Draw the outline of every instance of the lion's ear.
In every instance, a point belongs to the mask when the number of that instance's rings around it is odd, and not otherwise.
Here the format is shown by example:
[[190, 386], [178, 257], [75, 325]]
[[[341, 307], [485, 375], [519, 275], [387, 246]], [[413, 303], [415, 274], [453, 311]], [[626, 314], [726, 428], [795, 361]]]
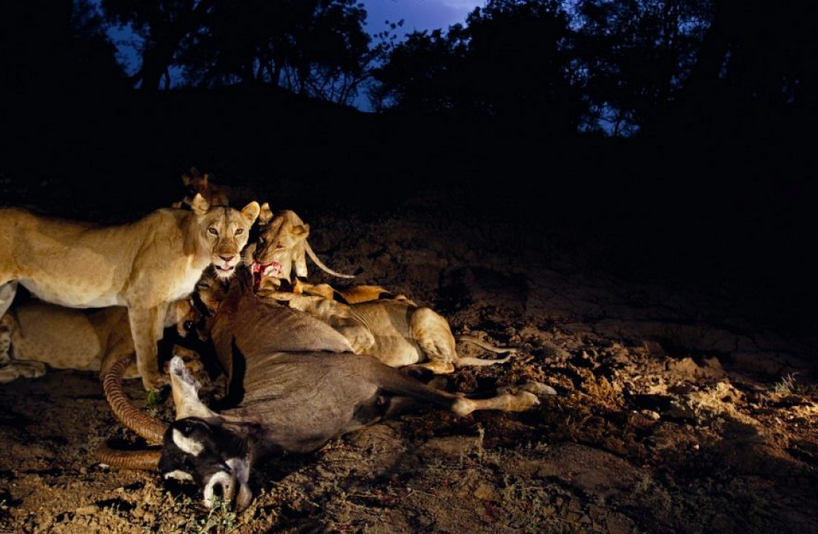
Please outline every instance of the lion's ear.
[[259, 215], [261, 209], [257, 201], [252, 201], [243, 208], [241, 212], [251, 223], [255, 222]]
[[182, 180], [184, 185], [186, 186], [190, 186], [193, 180], [193, 178], [191, 174], [187, 171], [185, 171], [182, 176]]
[[304, 237], [304, 238], [308, 237], [310, 228], [308, 224], [303, 224], [299, 225], [294, 225], [292, 228], [292, 234], [297, 237]]
[[210, 207], [208, 201], [198, 192], [191, 201], [191, 205], [192, 209], [196, 215], [201, 216], [206, 214]]
[[275, 217], [268, 203], [266, 202], [261, 205], [258, 220], [260, 224], [267, 224]]

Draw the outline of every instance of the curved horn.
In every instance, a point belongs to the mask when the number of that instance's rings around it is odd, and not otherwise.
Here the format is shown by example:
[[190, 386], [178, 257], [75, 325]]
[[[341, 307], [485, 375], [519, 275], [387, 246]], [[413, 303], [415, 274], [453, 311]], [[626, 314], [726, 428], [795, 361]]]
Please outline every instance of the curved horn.
[[133, 360], [133, 356], [128, 356], [115, 363], [106, 374], [103, 382], [103, 386], [106, 398], [115, 416], [123, 425], [132, 430], [152, 444], [162, 444], [164, 434], [167, 428], [165, 424], [147, 415], [133, 405], [125, 393], [122, 386], [122, 376]]
[[343, 278], [351, 279], [356, 277], [353, 275], [341, 274], [327, 267], [316, 255], [310, 245], [308, 241], [305, 241], [306, 252], [315, 264], [321, 269], [331, 275], [336, 277]]
[[112, 449], [106, 441], [101, 444], [96, 452], [96, 457], [98, 462], [112, 466], [126, 469], [154, 471], [158, 469], [159, 462], [161, 457], [161, 450], [133, 450], [129, 451]]

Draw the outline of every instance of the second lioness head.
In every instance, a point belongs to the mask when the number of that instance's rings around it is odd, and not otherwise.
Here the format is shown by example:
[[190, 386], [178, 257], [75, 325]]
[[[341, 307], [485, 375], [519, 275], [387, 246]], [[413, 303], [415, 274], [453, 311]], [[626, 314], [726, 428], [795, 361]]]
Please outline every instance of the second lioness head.
[[211, 262], [214, 266], [217, 276], [221, 278], [228, 278], [232, 275], [241, 259], [241, 251], [247, 243], [249, 236], [250, 229], [259, 215], [260, 207], [257, 202], [250, 202], [240, 211], [228, 207], [218, 206], [211, 208], [201, 195], [195, 195], [191, 205], [203, 234], [201, 238], [209, 250]]

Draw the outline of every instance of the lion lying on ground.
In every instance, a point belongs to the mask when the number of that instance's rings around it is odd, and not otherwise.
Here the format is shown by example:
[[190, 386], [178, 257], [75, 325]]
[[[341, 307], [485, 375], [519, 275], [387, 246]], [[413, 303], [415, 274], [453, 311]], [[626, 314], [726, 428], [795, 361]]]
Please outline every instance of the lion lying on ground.
[[[381, 286], [371, 285], [359, 285], [346, 288], [336, 288], [326, 283], [318, 284], [312, 284], [296, 279], [293, 283], [291, 292], [297, 295], [306, 295], [317, 296], [347, 304], [356, 304], [366, 302], [381, 300], [402, 300], [415, 304], [403, 294], [396, 294]], [[269, 285], [265, 290], [270, 290]]]
[[[123, 307], [112, 307], [89, 311], [63, 307], [39, 301], [32, 300], [14, 308], [0, 320], [0, 383], [8, 383], [19, 377], [32, 378], [42, 376], [46, 371], [46, 367], [84, 371], [99, 371], [102, 378], [113, 364], [135, 351], [127, 310]], [[177, 326], [180, 336], [185, 337], [199, 319], [190, 299], [184, 299], [170, 304], [164, 327]], [[124, 373], [124, 378], [135, 378], [140, 376], [135, 363]], [[173, 353], [192, 355], [189, 351], [177, 349]]]
[[211, 207], [200, 194], [192, 200], [192, 210], [160, 209], [134, 223], [111, 227], [104, 227], [43, 217], [21, 209], [4, 209], [0, 210], [0, 317], [7, 311], [19, 282], [41, 300], [75, 308], [127, 307], [139, 371], [146, 389], [155, 389], [168, 381], [159, 374], [157, 360], [157, 342], [161, 337], [169, 305], [191, 293], [205, 268], [213, 264], [219, 277], [231, 277], [240, 259], [240, 253], [247, 241], [249, 230], [259, 213], [259, 203], [251, 202], [241, 212], [227, 207]]
[[[263, 299], [276, 302], [306, 313], [328, 324], [344, 336], [356, 354], [369, 355], [392, 367], [412, 366], [416, 368], [426, 369], [436, 374], [452, 373], [458, 366], [485, 366], [508, 362], [510, 356], [494, 360], [458, 356], [456, 349], [456, 341], [469, 342], [491, 352], [508, 354], [516, 352], [516, 349], [499, 348], [469, 336], [454, 336], [446, 320], [429, 308], [419, 306], [408, 300], [376, 300], [354, 304], [347, 304], [319, 296], [263, 289], [256, 294]], [[212, 277], [204, 276], [197, 285], [198, 294], [202, 302], [211, 310], [217, 309], [226, 292], [226, 285]]]
[[305, 312], [327, 323], [347, 338], [355, 353], [369, 355], [392, 367], [411, 366], [428, 370], [436, 374], [452, 373], [456, 367], [469, 366], [487, 366], [507, 362], [510, 356], [494, 360], [458, 356], [456, 349], [456, 341], [465, 341], [495, 353], [515, 353], [515, 349], [496, 347], [471, 336], [454, 336], [445, 318], [429, 308], [420, 306], [408, 300], [377, 300], [348, 304], [318, 296], [281, 292], [262, 291], [259, 295], [286, 304], [291, 308]]

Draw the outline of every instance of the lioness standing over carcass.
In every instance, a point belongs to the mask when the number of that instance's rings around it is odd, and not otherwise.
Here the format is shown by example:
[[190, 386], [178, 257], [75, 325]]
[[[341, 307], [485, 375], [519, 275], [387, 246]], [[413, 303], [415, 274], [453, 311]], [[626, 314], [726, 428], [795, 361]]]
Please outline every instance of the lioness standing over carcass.
[[211, 208], [200, 194], [192, 202], [192, 210], [160, 209], [131, 224], [107, 227], [43, 217], [21, 209], [0, 209], [0, 318], [7, 311], [19, 282], [41, 300], [70, 307], [87, 308], [127, 306], [139, 371], [146, 389], [157, 389], [163, 382], [158, 370], [157, 342], [161, 337], [169, 304], [190, 294], [205, 268], [212, 263], [220, 278], [230, 278], [239, 262], [241, 250], [247, 242], [249, 230], [261, 210], [257, 202], [251, 202], [241, 212], [224, 206]]

